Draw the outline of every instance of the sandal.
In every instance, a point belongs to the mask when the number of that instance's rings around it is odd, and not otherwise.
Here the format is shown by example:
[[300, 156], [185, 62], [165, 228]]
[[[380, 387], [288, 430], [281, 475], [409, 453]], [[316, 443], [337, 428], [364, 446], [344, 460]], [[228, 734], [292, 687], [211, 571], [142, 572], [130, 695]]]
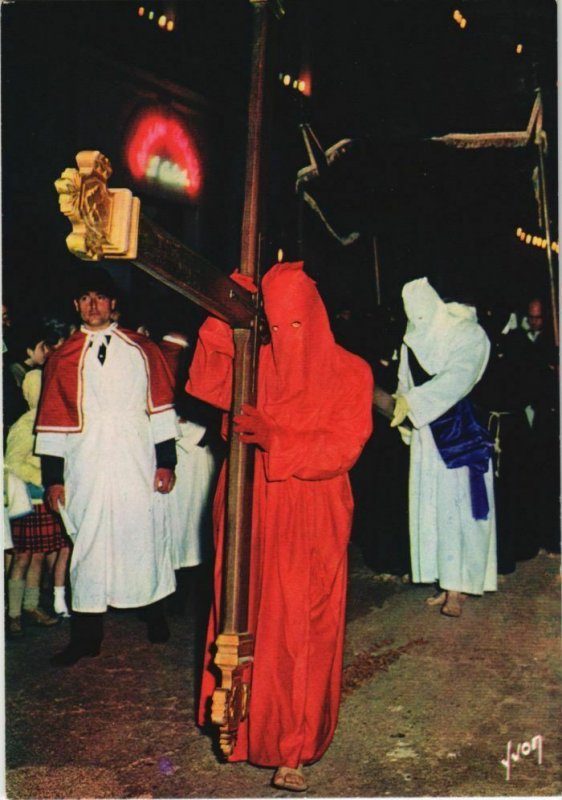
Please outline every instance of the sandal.
[[446, 600], [441, 609], [441, 613], [446, 616], [459, 618], [462, 613], [462, 605], [468, 596], [464, 593], [452, 591], [448, 591], [446, 594]]
[[444, 591], [438, 591], [433, 595], [431, 595], [426, 598], [425, 603], [430, 606], [443, 605], [447, 598], [447, 593]]
[[305, 780], [302, 770], [302, 765], [299, 765], [298, 769], [282, 766], [275, 771], [272, 781], [272, 786], [278, 789], [299, 792], [307, 791], [309, 787]]

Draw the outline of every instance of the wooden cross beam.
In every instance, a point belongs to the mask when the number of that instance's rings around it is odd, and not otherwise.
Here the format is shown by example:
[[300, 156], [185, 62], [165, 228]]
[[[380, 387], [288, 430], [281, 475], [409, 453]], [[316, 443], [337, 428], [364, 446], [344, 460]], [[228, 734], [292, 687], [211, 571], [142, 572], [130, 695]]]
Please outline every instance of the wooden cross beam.
[[[70, 251], [85, 260], [126, 259], [216, 316], [229, 323], [233, 329], [234, 357], [232, 410], [238, 411], [243, 403], [255, 403], [255, 368], [257, 356], [259, 318], [257, 298], [243, 289], [210, 263], [140, 215], [140, 201], [127, 189], [108, 189], [107, 181], [112, 171], [109, 160], [98, 151], [81, 151], [76, 158], [78, 169], [66, 169], [56, 183], [61, 210], [72, 223], [72, 233], [66, 238]], [[220, 744], [225, 755], [230, 755], [235, 743], [239, 724], [247, 714], [254, 640], [248, 629], [248, 598], [253, 470], [253, 455], [238, 437], [231, 437], [229, 448], [221, 632], [217, 638], [215, 662], [221, 672], [221, 686], [216, 689], [213, 698], [212, 719], [220, 728]], [[259, 247], [262, 124], [264, 95], [268, 0], [250, 0], [254, 13], [251, 84], [249, 101], [245, 196], [242, 232], [240, 272], [257, 282]], [[281, 0], [276, 0], [276, 11], [282, 13]]]
[[[55, 183], [61, 210], [70, 220], [73, 228], [66, 241], [70, 251], [82, 260], [126, 259], [158, 280], [230, 325], [233, 330], [235, 353], [232, 412], [238, 411], [242, 403], [254, 401], [254, 369], [259, 319], [256, 297], [236, 283], [214, 265], [178, 241], [140, 214], [140, 201], [127, 189], [109, 189], [106, 183], [112, 172], [110, 161], [98, 151], [81, 151], [76, 158], [78, 169], [67, 168]], [[221, 672], [222, 680], [213, 697], [212, 720], [220, 727], [220, 741], [224, 754], [229, 755], [233, 748], [239, 723], [246, 716], [250, 687], [250, 671], [253, 655], [253, 640], [247, 628], [249, 555], [251, 526], [252, 460], [247, 455], [248, 446], [241, 443], [238, 437], [232, 437], [229, 446], [227, 497], [227, 518], [225, 542], [221, 632], [217, 638], [215, 662]]]

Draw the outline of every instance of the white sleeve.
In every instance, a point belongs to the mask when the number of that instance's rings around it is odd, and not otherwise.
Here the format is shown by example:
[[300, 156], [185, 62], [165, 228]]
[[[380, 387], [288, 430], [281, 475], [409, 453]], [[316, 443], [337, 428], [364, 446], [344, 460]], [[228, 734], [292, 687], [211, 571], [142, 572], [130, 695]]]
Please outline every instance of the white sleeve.
[[416, 428], [430, 423], [446, 412], [457, 402], [468, 394], [480, 379], [489, 358], [490, 346], [489, 340], [480, 326], [474, 326], [468, 331], [464, 331], [452, 345], [450, 353], [444, 368], [424, 384], [412, 388], [405, 394], [409, 408], [408, 415]]
[[398, 373], [398, 382], [397, 393], [400, 394], [405, 395], [411, 386], [411, 378], [409, 373], [409, 369], [407, 351], [407, 347], [403, 342], [400, 351], [400, 355]]
[[176, 413], [174, 409], [169, 409], [165, 411], [150, 415], [150, 421], [154, 443], [156, 444], [171, 439], [175, 440], [181, 438], [181, 432]]
[[66, 454], [66, 439], [69, 434], [54, 432], [40, 432], [36, 434], [34, 451], [36, 455], [56, 456], [64, 458]]

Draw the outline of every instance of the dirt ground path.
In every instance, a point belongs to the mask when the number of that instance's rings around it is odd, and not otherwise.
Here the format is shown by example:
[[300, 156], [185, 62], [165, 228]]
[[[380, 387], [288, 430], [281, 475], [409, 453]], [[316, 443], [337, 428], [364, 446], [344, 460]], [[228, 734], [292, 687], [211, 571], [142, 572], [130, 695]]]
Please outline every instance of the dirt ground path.
[[[429, 587], [376, 582], [352, 545], [343, 697], [336, 736], [324, 759], [305, 770], [311, 786], [308, 795], [321, 797], [486, 796], [559, 796], [562, 791], [560, 560], [541, 556], [518, 565], [516, 573], [506, 578], [496, 594], [467, 601], [461, 620], [447, 618], [423, 603]], [[6, 644], [6, 797], [27, 799], [281, 797], [286, 794], [270, 787], [271, 770], [220, 763], [209, 737], [201, 734], [194, 724], [195, 622], [188, 608], [186, 615], [171, 617], [172, 639], [165, 645], [151, 646], [145, 639], [144, 626], [132, 612], [109, 612], [102, 654], [63, 671], [49, 666], [48, 657], [67, 643], [68, 622], [50, 630], [31, 629], [23, 640]]]

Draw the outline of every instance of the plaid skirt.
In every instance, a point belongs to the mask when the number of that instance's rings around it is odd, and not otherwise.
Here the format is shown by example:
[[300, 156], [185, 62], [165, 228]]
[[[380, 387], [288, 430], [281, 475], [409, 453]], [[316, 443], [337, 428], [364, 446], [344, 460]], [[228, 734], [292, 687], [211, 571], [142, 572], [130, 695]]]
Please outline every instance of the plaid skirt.
[[31, 551], [33, 553], [47, 553], [58, 550], [71, 544], [64, 530], [60, 516], [50, 511], [47, 505], [42, 503], [34, 506], [34, 511], [24, 516], [11, 521], [11, 529], [15, 552]]

